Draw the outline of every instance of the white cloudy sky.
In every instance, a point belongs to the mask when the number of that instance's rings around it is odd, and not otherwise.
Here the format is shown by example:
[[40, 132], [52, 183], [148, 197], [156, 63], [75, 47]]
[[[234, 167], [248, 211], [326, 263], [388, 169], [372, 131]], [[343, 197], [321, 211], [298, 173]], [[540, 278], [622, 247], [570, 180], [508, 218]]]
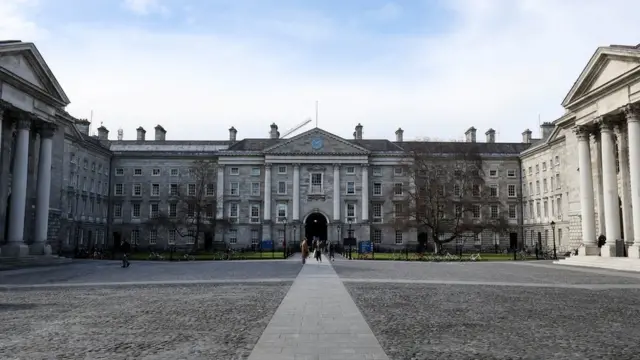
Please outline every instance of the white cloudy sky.
[[116, 129], [124, 128], [125, 138], [133, 138], [138, 125], [151, 130], [157, 123], [166, 127], [169, 139], [225, 139], [229, 126], [236, 126], [240, 137], [265, 137], [272, 121], [283, 131], [314, 115], [315, 100], [320, 101], [319, 127], [349, 138], [355, 125], [362, 122], [366, 138], [391, 138], [400, 125], [405, 131], [405, 137], [460, 138], [467, 128], [474, 125], [482, 133], [491, 126], [497, 130], [500, 141], [520, 141], [522, 131], [528, 127], [537, 130], [538, 117], [549, 122], [562, 114], [560, 102], [598, 45], [640, 43], [640, 0], [410, 0], [402, 1], [360, 0], [261, 0], [0, 0], [0, 39], [16, 39], [35, 42], [73, 103], [67, 109], [77, 117], [88, 118], [93, 109], [95, 124], [103, 122], [115, 138]]

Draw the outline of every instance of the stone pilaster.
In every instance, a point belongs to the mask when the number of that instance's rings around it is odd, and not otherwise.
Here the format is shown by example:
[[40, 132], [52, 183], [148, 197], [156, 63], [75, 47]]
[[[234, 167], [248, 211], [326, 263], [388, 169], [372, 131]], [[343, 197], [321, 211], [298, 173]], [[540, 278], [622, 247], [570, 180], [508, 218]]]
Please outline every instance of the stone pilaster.
[[604, 199], [605, 225], [605, 234], [607, 241], [601, 250], [601, 255], [608, 257], [615, 257], [616, 253], [615, 249], [616, 241], [621, 238], [618, 186], [615, 156], [616, 149], [615, 145], [614, 124], [608, 119], [601, 119], [599, 123], [601, 134], [603, 187]]
[[574, 129], [578, 140], [578, 154], [580, 178], [581, 219], [583, 246], [579, 248], [580, 255], [598, 255], [598, 250], [596, 243], [596, 239], [594, 205], [594, 193], [589, 135], [591, 130], [584, 126], [579, 126]]
[[341, 212], [340, 205], [341, 207], [340, 190], [341, 186], [340, 177], [340, 164], [334, 164], [333, 167], [334, 172], [333, 185], [333, 221], [340, 221], [340, 216]]

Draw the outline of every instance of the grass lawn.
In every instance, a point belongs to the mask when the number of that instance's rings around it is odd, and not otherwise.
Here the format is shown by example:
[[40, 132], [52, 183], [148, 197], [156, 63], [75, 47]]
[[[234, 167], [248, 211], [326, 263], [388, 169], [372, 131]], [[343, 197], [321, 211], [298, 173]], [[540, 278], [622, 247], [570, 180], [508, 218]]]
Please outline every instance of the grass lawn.
[[[276, 251], [277, 252], [255, 252], [233, 253], [231, 260], [261, 260], [259, 259], [269, 260], [273, 259], [280, 260], [284, 259], [284, 253]], [[208, 261], [215, 260], [222, 260], [222, 253], [202, 253], [193, 255], [196, 260]], [[139, 252], [137, 253], [133, 253], [129, 255], [129, 260], [149, 260], [150, 253], [146, 252]], [[176, 252], [173, 256], [174, 261], [178, 260], [183, 261], [184, 253]], [[165, 261], [169, 260], [171, 256], [169, 252], [164, 252], [160, 253], [164, 258]]]
[[[369, 253], [365, 259], [368, 260], [391, 260], [406, 261], [407, 257], [405, 253], [375, 253], [373, 257]], [[506, 254], [486, 253], [480, 253], [480, 258], [476, 261], [513, 261], [513, 253]], [[421, 261], [436, 261], [433, 254], [425, 254]], [[409, 253], [408, 255], [409, 261], [417, 261], [419, 258], [416, 253]], [[469, 253], [462, 254], [462, 260], [469, 260], [473, 254]], [[353, 253], [354, 259], [357, 259], [358, 254]], [[444, 256], [440, 256], [440, 261], [444, 261]], [[456, 261], [460, 257], [456, 256]], [[535, 259], [534, 255], [531, 259]]]

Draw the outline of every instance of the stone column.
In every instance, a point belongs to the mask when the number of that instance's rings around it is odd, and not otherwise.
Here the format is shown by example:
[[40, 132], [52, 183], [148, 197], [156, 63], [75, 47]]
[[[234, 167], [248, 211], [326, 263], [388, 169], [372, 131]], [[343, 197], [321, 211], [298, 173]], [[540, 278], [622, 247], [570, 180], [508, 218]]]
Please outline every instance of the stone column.
[[0, 244], [4, 239], [4, 228], [9, 225], [5, 221], [6, 202], [7, 190], [5, 190], [8, 180], [8, 174], [5, 174], [4, 170], [5, 166], [5, 162], [8, 160], [8, 156], [4, 151], [3, 133], [5, 113], [7, 112], [8, 106], [1, 101], [0, 102], [0, 226]]
[[604, 235], [606, 231], [606, 224], [604, 214], [604, 200], [602, 162], [602, 158], [601, 135], [599, 131], [596, 131], [592, 136], [595, 147], [594, 157], [595, 156], [595, 172], [596, 181], [594, 184], [594, 188], [596, 197], [597, 219], [597, 235]]
[[216, 219], [221, 220], [224, 218], [224, 183], [225, 179], [224, 175], [225, 171], [225, 166], [220, 164], [217, 170], [216, 191]]
[[300, 221], [300, 164], [294, 164], [293, 167], [293, 208], [292, 213], [293, 211], [292, 220], [295, 221]]
[[333, 220], [339, 222], [340, 220], [340, 216], [341, 212], [340, 207], [340, 191], [341, 187], [340, 176], [340, 164], [334, 164], [333, 187]]
[[[632, 219], [634, 231], [634, 236], [637, 232], [640, 236], [640, 109], [635, 106], [628, 106], [624, 109], [627, 121], [627, 130], [629, 145], [629, 156], [630, 176], [630, 185], [631, 199]], [[628, 254], [629, 258], [640, 258], [640, 240], [634, 240], [633, 245], [629, 247]]]
[[577, 126], [575, 131], [578, 141], [578, 153], [579, 167], [580, 187], [582, 236], [584, 245], [579, 248], [579, 255], [598, 255], [598, 250], [596, 240], [594, 204], [594, 195], [593, 182], [589, 136], [589, 129], [583, 126]]
[[369, 186], [368, 173], [368, 164], [362, 164], [362, 202], [361, 206], [362, 210], [362, 214], [361, 219], [363, 223], [368, 222], [369, 218], [369, 207], [368, 209], [369, 201], [369, 189], [368, 184]]
[[601, 131], [603, 187], [604, 194], [605, 227], [606, 245], [601, 248], [601, 256], [606, 257], [616, 257], [615, 245], [616, 241], [621, 238], [620, 215], [617, 174], [615, 155], [615, 141], [612, 122], [608, 119], [602, 119], [599, 123]]
[[17, 257], [27, 256], [29, 252], [29, 248], [24, 242], [24, 233], [27, 187], [30, 129], [32, 120], [25, 115], [18, 119], [16, 126], [17, 131], [16, 138], [16, 143], [12, 173], [12, 187], [9, 220], [8, 240], [2, 250], [2, 256]]
[[266, 221], [271, 221], [271, 197], [272, 187], [271, 182], [272, 178], [271, 169], [271, 164], [265, 164], [265, 179], [264, 184], [265, 182], [264, 197], [264, 210], [263, 208], [264, 213], [263, 220]]
[[622, 124], [618, 124], [616, 127], [616, 131], [620, 168], [620, 176], [622, 180], [622, 193], [620, 197], [622, 210], [623, 224], [623, 235], [626, 245], [633, 243], [634, 236], [631, 211], [631, 194], [628, 181], [630, 169], [629, 170], [628, 153], [628, 140], [625, 133], [626, 127]]
[[34, 242], [30, 247], [30, 253], [34, 255], [51, 255], [51, 246], [47, 243], [51, 179], [52, 155], [53, 136], [56, 130], [55, 124], [45, 123], [39, 128], [40, 140], [37, 181], [37, 189], [35, 223], [35, 235]]

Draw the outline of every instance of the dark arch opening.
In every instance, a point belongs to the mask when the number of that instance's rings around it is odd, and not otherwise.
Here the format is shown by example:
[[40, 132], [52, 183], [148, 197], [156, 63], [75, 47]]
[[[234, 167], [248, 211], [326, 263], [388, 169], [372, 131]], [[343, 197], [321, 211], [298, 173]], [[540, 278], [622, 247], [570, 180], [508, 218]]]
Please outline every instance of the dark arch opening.
[[327, 241], [327, 226], [328, 226], [326, 217], [320, 213], [311, 213], [307, 218], [305, 222], [305, 236], [308, 241], [312, 241], [316, 238], [322, 241]]

